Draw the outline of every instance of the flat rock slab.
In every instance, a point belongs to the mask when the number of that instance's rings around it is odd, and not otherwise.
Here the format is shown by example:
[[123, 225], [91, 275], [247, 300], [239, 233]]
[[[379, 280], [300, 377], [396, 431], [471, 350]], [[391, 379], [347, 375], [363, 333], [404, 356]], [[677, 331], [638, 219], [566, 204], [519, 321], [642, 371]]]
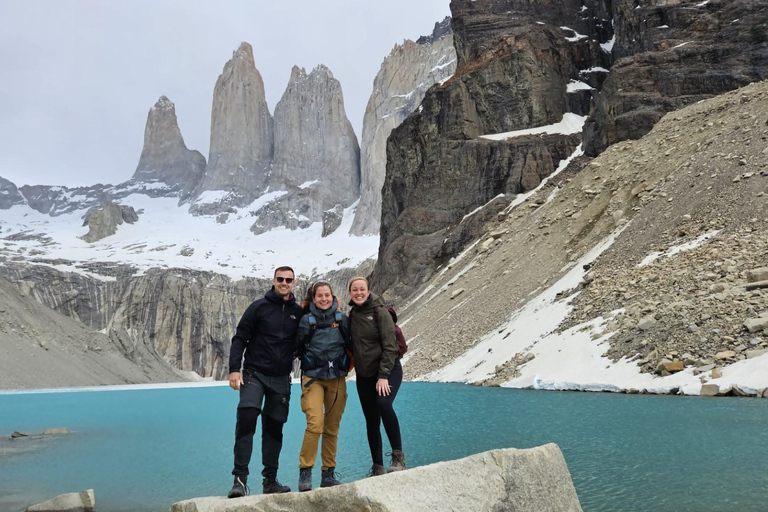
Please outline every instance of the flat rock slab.
[[266, 496], [262, 495], [233, 499], [214, 497], [192, 499], [174, 504], [169, 512], [325, 512], [423, 512], [446, 511], [456, 512], [553, 511], [582, 511], [580, 504], [562, 453], [556, 444], [548, 444], [543, 446], [524, 450], [512, 449], [493, 450], [454, 461], [442, 462], [376, 477], [366, 478], [359, 481], [330, 488], [322, 488], [303, 493], [292, 493]]
[[27, 512], [95, 512], [95, 498], [93, 489], [89, 489], [78, 493], [63, 494], [45, 502], [27, 508]]

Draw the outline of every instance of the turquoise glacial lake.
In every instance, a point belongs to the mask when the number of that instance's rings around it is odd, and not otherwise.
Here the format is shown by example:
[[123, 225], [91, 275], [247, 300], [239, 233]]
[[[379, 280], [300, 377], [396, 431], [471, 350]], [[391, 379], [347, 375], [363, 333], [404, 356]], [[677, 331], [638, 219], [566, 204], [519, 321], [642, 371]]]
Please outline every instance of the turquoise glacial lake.
[[[713, 398], [550, 392], [473, 387], [456, 384], [405, 383], [396, 400], [408, 463], [413, 466], [457, 458], [501, 447], [527, 448], [554, 441], [562, 448], [584, 511], [768, 511], [768, 399]], [[59, 494], [94, 488], [99, 512], [167, 511], [173, 502], [197, 496], [225, 495], [230, 487], [237, 393], [226, 387], [96, 391], [23, 394], [0, 394], [0, 435], [7, 436], [13, 431], [40, 432], [51, 427], [69, 427], [74, 433], [39, 443], [32, 452], [10, 454], [0, 452], [0, 510], [14, 512]], [[348, 405], [341, 426], [337, 469], [345, 482], [363, 478], [370, 466], [362, 413], [352, 382]], [[295, 490], [298, 473], [298, 453], [306, 422], [300, 408], [298, 386], [294, 386], [290, 417], [286, 425], [279, 478]], [[250, 487], [260, 492], [260, 441], [256, 438]], [[319, 484], [319, 470], [315, 470], [315, 486]]]

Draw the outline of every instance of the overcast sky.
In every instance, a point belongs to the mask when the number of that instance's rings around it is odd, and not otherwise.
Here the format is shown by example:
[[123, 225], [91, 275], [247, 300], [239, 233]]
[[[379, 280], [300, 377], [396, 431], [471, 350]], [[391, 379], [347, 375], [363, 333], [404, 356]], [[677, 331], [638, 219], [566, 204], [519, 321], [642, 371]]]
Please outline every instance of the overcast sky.
[[218, 74], [242, 40], [253, 45], [256, 65], [262, 75], [271, 113], [282, 95], [294, 64], [309, 70], [319, 63], [327, 65], [342, 84], [347, 114], [360, 139], [364, 110], [382, 60], [396, 43], [430, 33], [435, 23], [450, 14], [449, 0], [283, 0], [0, 0], [0, 176], [18, 184], [82, 185], [123, 182], [132, 176], [140, 155], [147, 112], [162, 94], [174, 101], [181, 131], [187, 146], [208, 156], [212, 93]]

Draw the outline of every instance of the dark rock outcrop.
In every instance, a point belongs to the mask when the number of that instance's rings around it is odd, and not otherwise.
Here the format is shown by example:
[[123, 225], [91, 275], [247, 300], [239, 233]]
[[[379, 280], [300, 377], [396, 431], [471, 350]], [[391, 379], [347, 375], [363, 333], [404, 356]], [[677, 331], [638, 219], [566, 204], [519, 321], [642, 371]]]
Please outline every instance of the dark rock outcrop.
[[22, 205], [26, 203], [24, 198], [15, 184], [8, 180], [0, 177], [0, 210], [5, 210], [17, 205]]
[[180, 189], [182, 200], [197, 187], [205, 172], [206, 162], [204, 156], [197, 151], [189, 150], [186, 146], [178, 126], [175, 110], [175, 106], [166, 96], [161, 96], [148, 113], [144, 137], [144, 144], [138, 165], [132, 179], [137, 182], [158, 182]]
[[[562, 2], [524, 2], [517, 0], [454, 0], [451, 5], [458, 67], [452, 78], [428, 91], [419, 109], [390, 134], [387, 147], [387, 174], [382, 195], [382, 219], [379, 258], [372, 277], [374, 286], [395, 298], [406, 296], [433, 273], [435, 266], [456, 255], [481, 229], [461, 225], [466, 215], [502, 194], [512, 197], [535, 187], [575, 150], [580, 137], [571, 135], [528, 136], [496, 141], [478, 137], [557, 123], [573, 108], [568, 83], [579, 82], [593, 86], [582, 72], [610, 62], [610, 56], [599, 46], [611, 37], [610, 22], [599, 2], [568, 1]], [[451, 235], [458, 228], [462, 235]]]
[[89, 243], [92, 243], [112, 235], [116, 233], [118, 226], [124, 223], [132, 224], [138, 221], [138, 215], [133, 207], [125, 205], [120, 205], [113, 203], [109, 203], [102, 207], [91, 210], [86, 214], [83, 225], [89, 227], [89, 232], [80, 238]]
[[644, 135], [668, 112], [768, 77], [768, 3], [759, 0], [707, 1], [680, 0], [661, 2], [646, 0], [622, 0], [613, 3], [613, 17], [616, 35], [613, 55], [617, 60], [611, 68], [600, 95], [595, 96], [594, 110], [585, 126], [585, 152], [594, 157], [611, 144], [625, 139], [637, 139]]
[[323, 224], [322, 237], [327, 237], [338, 229], [343, 219], [344, 208], [340, 205], [336, 205], [334, 208], [323, 212], [323, 217], [322, 222]]

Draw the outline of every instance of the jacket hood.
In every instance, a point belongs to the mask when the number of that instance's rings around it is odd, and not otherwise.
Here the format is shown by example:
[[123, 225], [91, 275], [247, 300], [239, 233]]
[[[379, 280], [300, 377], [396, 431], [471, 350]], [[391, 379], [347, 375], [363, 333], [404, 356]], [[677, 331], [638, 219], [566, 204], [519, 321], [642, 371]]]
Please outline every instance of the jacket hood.
[[319, 309], [314, 302], [310, 302], [309, 307], [310, 313], [316, 317], [320, 318], [327, 317], [334, 317], [336, 312], [338, 311], [338, 300], [334, 295], [333, 300], [331, 307], [325, 310]]

